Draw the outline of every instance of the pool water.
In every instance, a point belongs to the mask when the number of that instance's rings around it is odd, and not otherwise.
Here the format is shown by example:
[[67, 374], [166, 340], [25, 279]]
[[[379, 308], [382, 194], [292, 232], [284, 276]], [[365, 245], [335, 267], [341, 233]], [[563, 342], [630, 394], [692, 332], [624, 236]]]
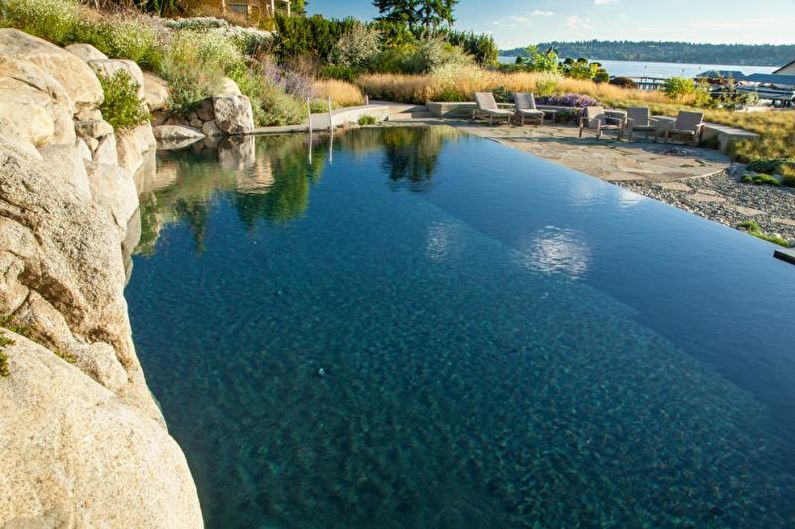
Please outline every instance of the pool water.
[[197, 484], [207, 527], [272, 529], [493, 528], [786, 528], [795, 526], [795, 268], [773, 259], [770, 244], [523, 153], [443, 127], [366, 129], [325, 137], [287, 136], [237, 140], [160, 154], [158, 175], [141, 196], [143, 232], [127, 294], [138, 353], [172, 433], [184, 449]]

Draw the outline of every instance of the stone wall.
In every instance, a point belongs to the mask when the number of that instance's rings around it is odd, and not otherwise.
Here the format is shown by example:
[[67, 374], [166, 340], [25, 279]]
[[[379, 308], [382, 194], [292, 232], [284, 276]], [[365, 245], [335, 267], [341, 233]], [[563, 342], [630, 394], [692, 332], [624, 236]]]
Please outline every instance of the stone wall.
[[2, 329], [15, 343], [4, 348], [10, 374], [0, 380], [0, 527], [199, 528], [203, 525], [195, 486], [180, 448], [167, 432], [162, 415], [148, 389], [134, 346], [123, 291], [126, 281], [124, 250], [136, 246], [138, 197], [135, 174], [154, 163], [155, 134], [148, 124], [123, 134], [116, 133], [98, 110], [104, 96], [95, 71], [127, 70], [140, 84], [139, 98], [151, 108], [164, 104], [168, 90], [130, 61], [110, 60], [88, 45], [73, 45], [67, 50], [13, 29], [0, 29], [0, 315], [3, 326], [16, 328], [24, 337]]

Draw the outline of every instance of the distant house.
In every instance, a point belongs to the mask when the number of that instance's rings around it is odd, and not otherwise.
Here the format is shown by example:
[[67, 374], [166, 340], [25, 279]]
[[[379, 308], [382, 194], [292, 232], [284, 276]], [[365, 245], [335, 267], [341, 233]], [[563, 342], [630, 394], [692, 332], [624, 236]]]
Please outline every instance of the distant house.
[[710, 70], [701, 73], [696, 76], [696, 79], [705, 79], [717, 81], [722, 81], [732, 79], [735, 81], [740, 81], [745, 80], [746, 76], [740, 71], [718, 70]]
[[291, 4], [290, 0], [222, 0], [221, 4], [224, 11], [228, 8], [232, 11], [251, 17], [258, 16], [265, 14], [272, 16], [276, 11], [277, 4], [281, 4], [284, 8], [288, 16], [291, 14]]
[[773, 72], [774, 75], [795, 75], [795, 61], [793, 61], [788, 64], [784, 66]]

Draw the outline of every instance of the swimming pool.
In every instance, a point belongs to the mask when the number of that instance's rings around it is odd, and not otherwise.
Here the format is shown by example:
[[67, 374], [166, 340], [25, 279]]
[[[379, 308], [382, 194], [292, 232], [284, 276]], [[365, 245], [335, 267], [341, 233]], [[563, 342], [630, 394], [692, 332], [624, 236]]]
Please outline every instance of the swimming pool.
[[127, 292], [138, 355], [172, 432], [185, 451], [197, 484], [207, 527], [304, 528], [379, 528], [791, 527], [795, 520], [795, 310], [795, 268], [772, 258], [772, 245], [576, 172], [447, 127], [360, 129], [330, 138], [294, 136], [243, 139], [161, 154], [156, 182], [142, 196], [143, 235]]

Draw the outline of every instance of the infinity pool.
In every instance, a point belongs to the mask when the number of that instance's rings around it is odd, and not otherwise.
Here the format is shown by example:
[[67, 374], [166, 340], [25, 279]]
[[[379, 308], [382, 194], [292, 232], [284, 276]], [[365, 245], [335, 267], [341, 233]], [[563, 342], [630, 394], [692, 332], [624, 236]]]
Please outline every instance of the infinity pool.
[[185, 451], [198, 486], [207, 528], [332, 529], [792, 528], [795, 521], [795, 267], [772, 259], [772, 245], [531, 156], [445, 127], [368, 129], [308, 141], [304, 136], [251, 139], [161, 153], [158, 173], [142, 195], [143, 234], [127, 293], [139, 356], [171, 430]]

